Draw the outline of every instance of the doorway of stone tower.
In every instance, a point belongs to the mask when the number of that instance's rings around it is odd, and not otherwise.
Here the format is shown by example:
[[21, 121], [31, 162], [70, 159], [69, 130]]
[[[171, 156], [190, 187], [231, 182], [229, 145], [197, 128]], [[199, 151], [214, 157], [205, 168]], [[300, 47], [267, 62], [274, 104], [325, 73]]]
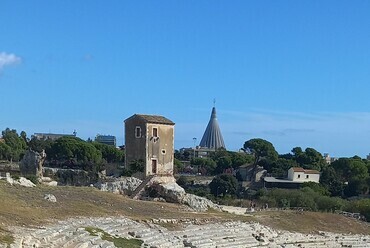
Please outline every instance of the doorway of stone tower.
[[156, 159], [152, 159], [152, 174], [157, 174], [157, 160]]

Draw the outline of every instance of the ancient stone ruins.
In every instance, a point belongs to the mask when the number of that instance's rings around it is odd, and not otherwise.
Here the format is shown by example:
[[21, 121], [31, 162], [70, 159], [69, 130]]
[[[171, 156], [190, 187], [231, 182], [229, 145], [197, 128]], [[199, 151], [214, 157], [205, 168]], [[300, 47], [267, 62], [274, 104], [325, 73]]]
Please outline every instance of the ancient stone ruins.
[[[142, 241], [141, 247], [162, 248], [190, 247], [194, 248], [207, 247], [211, 248], [232, 247], [236, 248], [255, 247], [283, 247], [287, 248], [300, 247], [324, 248], [325, 247], [333, 248], [342, 247], [370, 247], [370, 236], [360, 235], [346, 235], [320, 232], [319, 234], [304, 234], [281, 231], [277, 231], [257, 223], [232, 222], [218, 223], [198, 224], [191, 220], [154, 219], [146, 222], [139, 222], [123, 217], [116, 217], [114, 218], [84, 218], [61, 221], [52, 225], [35, 228], [18, 228], [13, 230], [15, 234], [15, 243], [9, 247], [46, 247], [50, 248], [71, 247], [87, 248], [89, 247], [114, 248], [115, 246], [113, 242], [106, 240], [105, 236], [116, 238], [137, 239]], [[179, 230], [171, 231], [163, 227], [166, 224], [175, 222], [181, 226]], [[105, 233], [107, 235], [92, 235], [89, 229], [95, 229]]]

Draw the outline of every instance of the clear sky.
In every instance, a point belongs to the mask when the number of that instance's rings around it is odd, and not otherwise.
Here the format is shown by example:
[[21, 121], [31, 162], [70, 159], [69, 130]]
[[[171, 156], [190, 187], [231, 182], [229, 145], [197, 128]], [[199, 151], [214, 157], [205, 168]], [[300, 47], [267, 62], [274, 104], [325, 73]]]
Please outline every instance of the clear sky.
[[8, 127], [26, 131], [30, 135], [37, 132], [72, 133], [75, 128], [80, 138], [94, 138], [97, 133], [116, 135], [119, 144], [123, 143], [123, 120], [136, 113], [164, 115], [176, 123], [175, 148], [193, 146], [193, 136], [199, 143], [209, 119], [215, 97], [219, 124], [228, 150], [236, 150], [251, 138], [262, 138], [272, 142], [279, 153], [288, 153], [294, 146], [312, 147], [323, 153], [327, 152], [334, 156], [366, 156], [370, 151], [370, 0], [345, 1], [335, 0], [278, 1], [274, 0], [236, 1], [173, 1], [96, 1], [90, 0], [40, 1], [1, 0], [0, 8], [0, 130]]

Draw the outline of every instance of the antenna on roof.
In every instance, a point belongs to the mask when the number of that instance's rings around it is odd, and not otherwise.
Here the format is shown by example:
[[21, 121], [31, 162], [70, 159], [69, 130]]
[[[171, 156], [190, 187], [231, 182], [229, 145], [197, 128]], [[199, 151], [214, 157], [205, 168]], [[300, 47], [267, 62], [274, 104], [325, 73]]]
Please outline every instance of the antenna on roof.
[[212, 107], [215, 107], [216, 101], [215, 97], [213, 100], [213, 104], [214, 106]]

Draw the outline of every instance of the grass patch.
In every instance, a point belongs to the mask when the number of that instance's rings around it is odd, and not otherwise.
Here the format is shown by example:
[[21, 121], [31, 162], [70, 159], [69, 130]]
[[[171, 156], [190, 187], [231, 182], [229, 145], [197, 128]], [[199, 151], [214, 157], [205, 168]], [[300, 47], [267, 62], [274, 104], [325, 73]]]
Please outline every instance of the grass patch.
[[7, 244], [8, 247], [10, 247], [10, 245], [14, 243], [14, 239], [12, 235], [8, 234], [4, 234], [6, 235], [0, 235], [0, 243]]
[[114, 247], [122, 248], [126, 247], [135, 248], [140, 248], [143, 242], [142, 240], [134, 239], [130, 239], [119, 237], [115, 237], [107, 233], [103, 230], [98, 228], [92, 227], [85, 227], [85, 230], [91, 234], [89, 235], [96, 236], [100, 236], [102, 240], [105, 240], [111, 242], [116, 246]]
[[9, 246], [10, 248], [10, 245], [14, 243], [14, 237], [6, 230], [0, 227], [0, 244], [6, 244], [8, 248]]
[[173, 223], [164, 223], [160, 222], [159, 224], [158, 222], [158, 225], [163, 227], [167, 229], [167, 230], [174, 231], [179, 231], [184, 229], [181, 226], [181, 224]]

